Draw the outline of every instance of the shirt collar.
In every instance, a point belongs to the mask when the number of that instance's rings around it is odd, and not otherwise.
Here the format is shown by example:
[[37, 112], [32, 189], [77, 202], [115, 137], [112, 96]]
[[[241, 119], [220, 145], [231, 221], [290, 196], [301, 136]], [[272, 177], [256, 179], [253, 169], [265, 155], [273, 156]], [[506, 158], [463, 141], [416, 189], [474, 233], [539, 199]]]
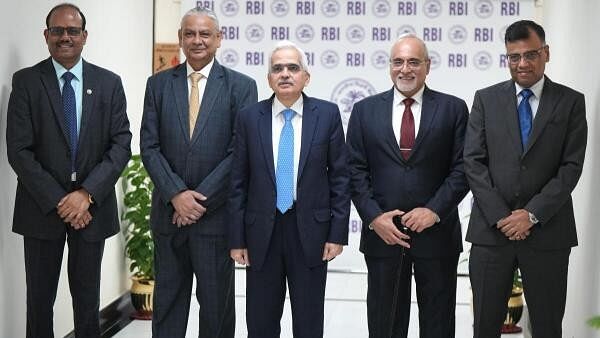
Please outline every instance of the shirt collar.
[[[282, 113], [283, 110], [288, 109], [288, 107], [284, 106], [278, 99], [275, 95], [274, 98], [272, 108], [272, 112], [273, 116], [276, 116]], [[289, 108], [292, 109], [297, 115], [302, 116], [303, 110], [303, 95], [301, 95], [299, 99], [294, 102]]]
[[58, 79], [61, 79], [64, 74], [68, 71], [71, 72], [78, 81], [82, 81], [82, 58], [80, 57], [78, 62], [70, 69], [67, 69], [55, 60], [52, 57], [52, 62]]
[[[423, 96], [425, 85], [423, 85], [411, 98], [415, 100], [416, 103], [421, 104], [422, 104]], [[403, 100], [407, 98], [408, 97], [404, 96], [394, 85], [394, 99], [397, 104], [402, 103]]]
[[[541, 76], [543, 77], [537, 82], [529, 88], [532, 92], [535, 97], [539, 100], [541, 97], [542, 92], [545, 80], [545, 76]], [[515, 81], [516, 95], [519, 96], [520, 92], [525, 88], [521, 86], [517, 83]]]
[[198, 71], [195, 71], [186, 60], [187, 77], [189, 78], [189, 76], [193, 73], [198, 73], [202, 74], [204, 78], [208, 79], [211, 70], [214, 63], [214, 57], [208, 64]]

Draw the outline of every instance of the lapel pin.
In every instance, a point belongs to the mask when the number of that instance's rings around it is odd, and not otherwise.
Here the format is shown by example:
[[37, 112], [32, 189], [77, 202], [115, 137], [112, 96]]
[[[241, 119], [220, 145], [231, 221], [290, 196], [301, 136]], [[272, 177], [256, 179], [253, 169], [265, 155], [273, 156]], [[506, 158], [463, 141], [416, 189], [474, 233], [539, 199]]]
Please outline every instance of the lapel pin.
[[92, 89], [87, 89], [86, 92], [86, 94], [91, 95], [92, 93]]

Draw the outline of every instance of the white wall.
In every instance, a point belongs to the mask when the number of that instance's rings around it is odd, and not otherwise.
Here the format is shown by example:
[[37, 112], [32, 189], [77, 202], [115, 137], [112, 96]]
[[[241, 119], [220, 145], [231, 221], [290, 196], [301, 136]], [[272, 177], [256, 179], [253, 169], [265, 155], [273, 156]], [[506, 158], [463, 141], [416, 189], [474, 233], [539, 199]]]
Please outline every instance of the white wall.
[[[46, 15], [50, 8], [63, 1], [32, 0], [28, 1], [4, 1], [0, 13], [0, 45], [4, 46], [0, 58], [0, 186], [4, 188], [0, 198], [0, 337], [25, 337], [25, 286], [22, 237], [11, 233], [12, 216], [16, 178], [6, 159], [5, 129], [6, 125], [6, 112], [11, 86], [12, 74], [18, 69], [32, 65], [47, 57], [48, 53], [43, 36]], [[139, 128], [141, 119], [145, 81], [151, 72], [153, 1], [143, 0], [107, 0], [101, 1], [81, 0], [75, 2], [87, 17], [88, 40], [83, 53], [85, 59], [109, 69], [121, 75], [128, 101], [128, 112], [134, 135], [132, 151], [138, 153]], [[103, 260], [101, 294], [101, 307], [107, 305], [123, 293], [129, 286], [123, 252], [123, 239], [121, 234], [107, 241]], [[55, 309], [55, 333], [58, 338], [72, 330], [71, 302], [66, 281], [66, 266], [63, 267]]]

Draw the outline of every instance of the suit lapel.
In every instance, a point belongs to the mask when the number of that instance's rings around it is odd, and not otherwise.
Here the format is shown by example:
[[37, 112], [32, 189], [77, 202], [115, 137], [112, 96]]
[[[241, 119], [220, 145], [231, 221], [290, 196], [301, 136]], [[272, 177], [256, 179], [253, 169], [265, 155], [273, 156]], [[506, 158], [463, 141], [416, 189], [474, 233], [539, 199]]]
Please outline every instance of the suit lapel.
[[377, 126], [376, 130], [381, 130], [384, 138], [385, 146], [384, 150], [393, 158], [402, 163], [406, 163], [405, 162], [401, 155], [399, 144], [396, 139], [393, 128], [393, 106], [394, 88], [384, 93], [381, 97], [381, 101], [378, 107], [376, 107], [373, 118], [376, 119]]
[[83, 78], [81, 89], [82, 87], [82, 112], [80, 129], [78, 142], [79, 146], [85, 138], [85, 136], [89, 127], [89, 123], [91, 116], [95, 111], [95, 98], [98, 94], [97, 77], [92, 68], [86, 61], [83, 61]]
[[272, 131], [272, 109], [273, 95], [271, 99], [263, 101], [263, 104], [259, 107], [260, 111], [260, 114], [258, 122], [258, 128], [259, 136], [263, 151], [265, 162], [267, 166], [269, 173], [274, 185], [275, 183], [275, 173], [273, 152]]
[[224, 84], [222, 79], [224, 75], [223, 68], [215, 59], [208, 78], [206, 82], [206, 86], [201, 103], [199, 115], [194, 128], [193, 138], [191, 142], [193, 143], [197, 141], [198, 137], [206, 126], [215, 104], [220, 93], [222, 92], [221, 89]]
[[528, 142], [527, 146], [523, 155], [524, 156], [540, 136], [546, 125], [551, 119], [554, 113], [554, 109], [557, 105], [557, 102], [562, 95], [550, 79], [546, 76], [541, 98], [535, 117], [533, 121], [531, 133]]
[[313, 137], [317, 126], [318, 120], [318, 114], [317, 107], [310, 98], [303, 94], [303, 107], [302, 126], [301, 145], [299, 159], [297, 178], [297, 182], [299, 182], [311, 147]]
[[189, 128], [189, 119], [188, 114], [189, 106], [186, 62], [179, 64], [173, 72], [172, 87], [173, 93], [172, 97], [175, 97], [175, 109], [179, 117], [180, 124], [185, 140], [186, 144], [188, 144], [190, 139]]
[[410, 155], [409, 160], [413, 157], [418, 150], [420, 145], [422, 144], [423, 140], [431, 129], [431, 127], [438, 110], [438, 105], [434, 97], [432, 92], [426, 86], [424, 89], [422, 102], [420, 123], [419, 127], [413, 148]]
[[520, 126], [517, 109], [517, 101], [515, 85], [513, 81], [506, 81], [503, 86], [501, 94], [496, 97], [497, 101], [498, 109], [501, 115], [501, 119], [505, 122], [509, 140], [518, 153], [523, 153], [520, 131]]
[[59, 125], [65, 139], [65, 142], [70, 145], [69, 135], [67, 129], [62, 104], [61, 94], [55, 70], [50, 57], [41, 66], [41, 79], [51, 104], [54, 115], [58, 125]]

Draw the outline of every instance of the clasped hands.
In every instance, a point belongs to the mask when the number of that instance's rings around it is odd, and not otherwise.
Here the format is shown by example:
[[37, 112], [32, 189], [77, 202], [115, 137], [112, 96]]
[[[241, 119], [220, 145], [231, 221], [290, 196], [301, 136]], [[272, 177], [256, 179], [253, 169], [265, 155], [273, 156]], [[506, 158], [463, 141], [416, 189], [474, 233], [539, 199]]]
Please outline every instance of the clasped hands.
[[202, 194], [193, 190], [185, 190], [175, 195], [171, 200], [171, 202], [175, 210], [172, 219], [172, 223], [180, 227], [192, 224], [196, 222], [206, 213], [206, 208], [199, 203], [208, 199]]
[[512, 214], [498, 221], [496, 225], [499, 230], [511, 241], [516, 240], [524, 240], [530, 234], [530, 230], [533, 225], [529, 218], [529, 212], [524, 209], [520, 209], [510, 212]]
[[382, 238], [387, 245], [400, 245], [407, 248], [411, 248], [408, 242], [410, 236], [401, 232], [396, 226], [393, 221], [394, 216], [401, 216], [401, 223], [413, 232], [420, 233], [435, 224], [438, 219], [437, 214], [428, 208], [421, 207], [415, 208], [408, 212], [401, 211], [397, 209], [386, 212], [378, 216], [372, 221], [371, 226], [376, 233]]
[[89, 193], [83, 188], [69, 193], [60, 200], [57, 206], [57, 212], [61, 219], [66, 223], [68, 223], [76, 230], [82, 229], [86, 227], [92, 219], [92, 216], [89, 211], [90, 202], [89, 201]]

